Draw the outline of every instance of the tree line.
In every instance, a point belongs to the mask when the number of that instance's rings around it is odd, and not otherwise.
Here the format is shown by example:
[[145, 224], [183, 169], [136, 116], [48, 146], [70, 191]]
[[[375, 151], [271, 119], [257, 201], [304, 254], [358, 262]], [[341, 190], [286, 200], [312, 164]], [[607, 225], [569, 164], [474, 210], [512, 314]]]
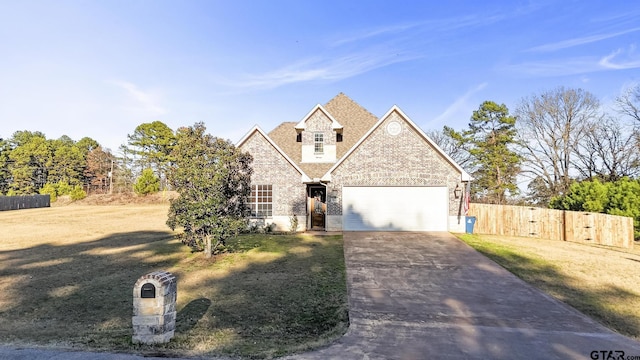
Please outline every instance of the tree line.
[[102, 147], [98, 141], [88, 137], [76, 141], [65, 135], [57, 139], [48, 139], [44, 133], [37, 131], [17, 131], [10, 138], [0, 139], [0, 195], [50, 194], [54, 202], [57, 195], [70, 195], [76, 199], [84, 197], [87, 193], [94, 194], [134, 192], [143, 194], [168, 188], [167, 172], [171, 162], [171, 151], [176, 141], [176, 134], [167, 125], [159, 121], [144, 123], [136, 127], [132, 134], [127, 135], [127, 142], [120, 147], [118, 155]]
[[[530, 205], [577, 211], [589, 211], [634, 217], [636, 230], [640, 227], [640, 100], [640, 84], [623, 92], [609, 109], [605, 109], [594, 95], [584, 90], [561, 87], [522, 98], [512, 115], [504, 104], [486, 100], [473, 113], [467, 128], [459, 130], [444, 126], [442, 130], [430, 132], [430, 136], [456, 161], [474, 177], [470, 192], [472, 201], [496, 204]], [[636, 238], [640, 238], [640, 232], [636, 232]]]
[[440, 131], [430, 131], [429, 136], [474, 177], [471, 194], [473, 201], [498, 204], [520, 204], [548, 206], [555, 197], [566, 195], [573, 183], [597, 180], [605, 183], [618, 181], [624, 178], [637, 179], [640, 172], [640, 85], [628, 89], [616, 99], [612, 109], [604, 109], [594, 95], [584, 90], [560, 87], [521, 99], [513, 114], [502, 104], [486, 100], [472, 115], [467, 129], [456, 130], [446, 126]]

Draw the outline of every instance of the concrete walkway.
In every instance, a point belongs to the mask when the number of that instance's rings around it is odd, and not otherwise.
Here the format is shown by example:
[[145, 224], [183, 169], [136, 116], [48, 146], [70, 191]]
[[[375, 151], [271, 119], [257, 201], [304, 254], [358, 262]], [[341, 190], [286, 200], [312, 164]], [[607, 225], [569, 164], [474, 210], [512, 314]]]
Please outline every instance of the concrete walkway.
[[[365, 233], [345, 232], [344, 236], [351, 325], [347, 335], [324, 349], [289, 357], [291, 359], [578, 359], [618, 359], [622, 350], [626, 356], [640, 356], [640, 343], [612, 332], [571, 308], [545, 295], [517, 278], [448, 233]], [[0, 359], [50, 360], [67, 359], [135, 360], [143, 358], [134, 355], [79, 352], [69, 353], [54, 351], [0, 347]], [[592, 351], [597, 351], [598, 357], [592, 357]]]

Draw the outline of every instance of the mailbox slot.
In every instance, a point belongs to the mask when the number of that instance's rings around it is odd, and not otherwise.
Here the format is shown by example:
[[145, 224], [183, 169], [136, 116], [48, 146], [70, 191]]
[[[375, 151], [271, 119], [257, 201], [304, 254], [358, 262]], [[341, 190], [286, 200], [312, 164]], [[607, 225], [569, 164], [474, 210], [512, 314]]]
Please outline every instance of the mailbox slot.
[[156, 290], [154, 285], [150, 283], [146, 283], [142, 285], [141, 290], [141, 298], [155, 298], [156, 296], [155, 297]]

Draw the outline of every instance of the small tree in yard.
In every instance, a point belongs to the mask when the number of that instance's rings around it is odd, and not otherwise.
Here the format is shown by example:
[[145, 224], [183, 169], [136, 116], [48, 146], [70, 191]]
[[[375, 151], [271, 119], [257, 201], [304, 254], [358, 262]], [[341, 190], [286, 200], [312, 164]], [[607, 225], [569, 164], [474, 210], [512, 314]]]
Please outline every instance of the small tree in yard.
[[152, 169], [148, 168], [142, 171], [142, 173], [134, 185], [134, 190], [136, 194], [141, 195], [145, 195], [158, 192], [160, 188], [160, 180], [154, 173]]
[[196, 123], [193, 127], [178, 128], [176, 144], [172, 151], [174, 166], [169, 173], [169, 180], [174, 189], [179, 193], [179, 197], [171, 201], [167, 224], [172, 229], [181, 226], [184, 230], [182, 241], [196, 250], [205, 252], [205, 257], [210, 257], [222, 247], [227, 239], [237, 235], [239, 231], [247, 226], [248, 209], [246, 201], [250, 194], [251, 156], [238, 150], [233, 144], [205, 133], [206, 127], [201, 123]]

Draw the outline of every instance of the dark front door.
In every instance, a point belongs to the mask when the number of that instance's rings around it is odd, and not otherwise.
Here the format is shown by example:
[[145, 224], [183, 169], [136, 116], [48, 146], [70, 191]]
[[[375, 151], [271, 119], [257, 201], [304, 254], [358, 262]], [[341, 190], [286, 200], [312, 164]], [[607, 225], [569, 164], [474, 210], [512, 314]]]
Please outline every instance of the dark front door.
[[308, 214], [310, 226], [310, 230], [325, 230], [326, 209], [327, 211], [326, 202], [326, 188], [321, 185], [309, 185], [308, 190]]

